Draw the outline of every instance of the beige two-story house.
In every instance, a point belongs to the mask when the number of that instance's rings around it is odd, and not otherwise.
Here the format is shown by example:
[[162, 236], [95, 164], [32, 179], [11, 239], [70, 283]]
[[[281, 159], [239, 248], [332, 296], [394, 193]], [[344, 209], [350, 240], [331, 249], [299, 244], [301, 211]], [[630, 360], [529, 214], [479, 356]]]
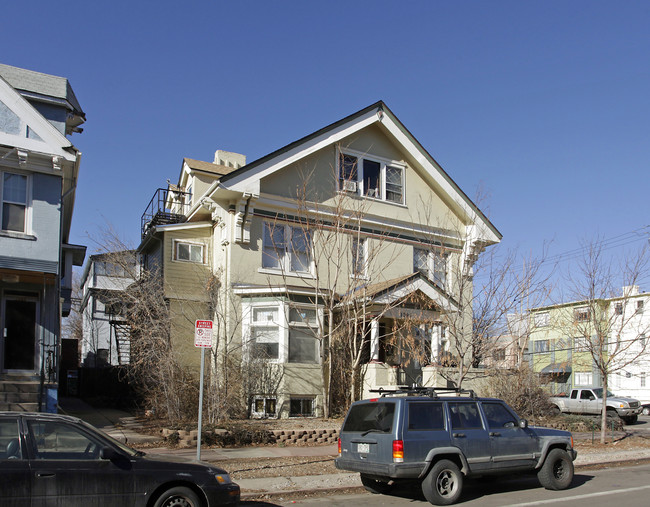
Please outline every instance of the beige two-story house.
[[[178, 183], [158, 191], [143, 218], [141, 252], [145, 269], [155, 267], [162, 275], [170, 307], [178, 314], [176, 345], [187, 364], [198, 364], [198, 355], [193, 348], [192, 318], [215, 320], [220, 348], [228, 347], [241, 363], [258, 365], [247, 376], [257, 381], [247, 400], [251, 416], [305, 416], [322, 414], [327, 396], [335, 389], [349, 391], [349, 399], [368, 395], [368, 389], [409, 384], [431, 385], [437, 381], [435, 371], [443, 358], [449, 358], [451, 340], [470, 340], [472, 309], [468, 305], [473, 263], [484, 248], [501, 240], [499, 232], [382, 101], [378, 102], [250, 163], [240, 154], [217, 150], [213, 163], [184, 158]], [[276, 365], [275, 375], [259, 365]], [[449, 326], [452, 318], [465, 326]]]

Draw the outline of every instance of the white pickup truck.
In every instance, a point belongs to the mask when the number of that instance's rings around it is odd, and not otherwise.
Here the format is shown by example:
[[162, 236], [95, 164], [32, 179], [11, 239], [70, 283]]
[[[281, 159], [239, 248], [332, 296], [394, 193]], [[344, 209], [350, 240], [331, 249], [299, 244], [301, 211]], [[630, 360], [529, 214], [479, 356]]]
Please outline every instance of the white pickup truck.
[[[603, 388], [578, 388], [572, 390], [569, 396], [558, 396], [550, 398], [550, 402], [555, 406], [556, 412], [576, 414], [600, 414], [602, 410], [602, 400]], [[608, 391], [607, 393], [606, 408], [608, 416], [618, 416], [627, 424], [631, 424], [635, 423], [643, 408], [638, 400], [631, 398], [623, 397], [619, 397]]]

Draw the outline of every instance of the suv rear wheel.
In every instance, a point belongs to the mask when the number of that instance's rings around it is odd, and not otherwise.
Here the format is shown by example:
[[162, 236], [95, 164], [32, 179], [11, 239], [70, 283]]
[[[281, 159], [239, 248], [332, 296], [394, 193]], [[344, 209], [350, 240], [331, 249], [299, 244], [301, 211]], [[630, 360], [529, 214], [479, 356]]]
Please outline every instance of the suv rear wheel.
[[383, 494], [387, 493], [391, 490], [391, 486], [389, 483], [377, 480], [361, 473], [360, 477], [362, 484], [367, 491], [374, 494]]
[[574, 473], [574, 468], [573, 463], [568, 453], [562, 449], [557, 448], [550, 451], [545, 461], [537, 475], [540, 482], [543, 487], [550, 490], [562, 490], [568, 488], [572, 481]]
[[425, 478], [422, 483], [422, 491], [426, 499], [433, 505], [449, 505], [455, 503], [459, 498], [461, 494], [463, 485], [463, 477], [457, 465], [453, 462], [449, 460], [439, 460], [431, 469]]

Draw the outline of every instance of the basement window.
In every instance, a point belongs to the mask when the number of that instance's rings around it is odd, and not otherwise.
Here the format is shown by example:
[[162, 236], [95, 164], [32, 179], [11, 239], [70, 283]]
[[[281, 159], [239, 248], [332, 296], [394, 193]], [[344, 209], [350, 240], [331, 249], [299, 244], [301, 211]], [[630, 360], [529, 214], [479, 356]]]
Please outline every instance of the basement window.
[[312, 417], [314, 414], [314, 398], [293, 398], [293, 396], [290, 400], [290, 417]]

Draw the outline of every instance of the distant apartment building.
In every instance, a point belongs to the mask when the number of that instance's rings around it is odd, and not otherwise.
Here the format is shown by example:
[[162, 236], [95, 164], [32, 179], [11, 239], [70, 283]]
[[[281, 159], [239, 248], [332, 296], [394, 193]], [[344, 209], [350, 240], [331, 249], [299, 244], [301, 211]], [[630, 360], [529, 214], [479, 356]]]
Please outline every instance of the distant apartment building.
[[597, 337], [591, 322], [603, 322], [602, 326], [608, 330], [604, 346], [604, 357], [614, 356], [607, 388], [617, 394], [633, 397], [650, 404], [650, 385], [647, 378], [650, 372], [650, 346], [646, 346], [650, 333], [650, 294], [641, 292], [638, 286], [622, 287], [621, 296], [590, 301], [578, 301], [530, 309], [530, 337], [528, 355], [535, 371], [539, 372], [552, 393], [566, 393], [573, 387], [588, 386], [602, 386], [603, 381], [591, 351]]

